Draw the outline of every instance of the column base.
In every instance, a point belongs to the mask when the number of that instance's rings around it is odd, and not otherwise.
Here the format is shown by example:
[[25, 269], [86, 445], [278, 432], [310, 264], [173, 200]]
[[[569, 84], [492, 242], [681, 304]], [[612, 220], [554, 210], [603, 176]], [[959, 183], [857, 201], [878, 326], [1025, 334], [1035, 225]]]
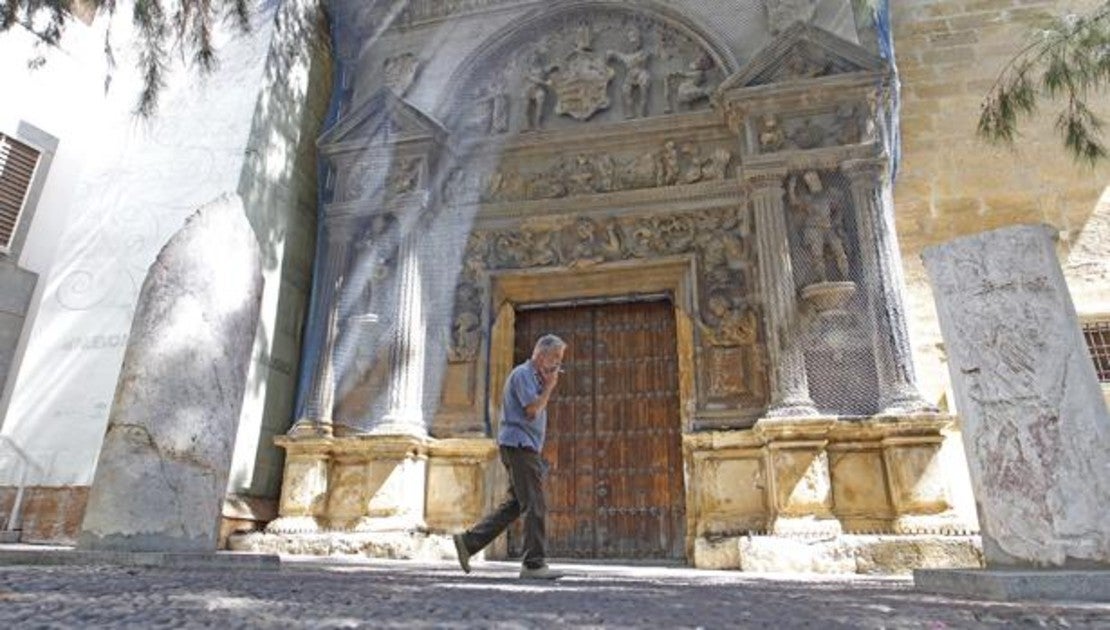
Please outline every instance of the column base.
[[316, 517], [308, 516], [282, 516], [268, 523], [265, 529], [266, 533], [279, 534], [315, 533], [322, 530], [320, 522]]
[[939, 412], [938, 408], [927, 401], [916, 392], [899, 394], [881, 402], [882, 411], [882, 415], [891, 415], [895, 416], [900, 415], [935, 414]]
[[296, 421], [285, 435], [292, 437], [332, 437], [334, 433], [333, 425], [329, 422], [325, 422], [304, 418]]
[[769, 406], [766, 412], [765, 416], [771, 418], [786, 418], [819, 416], [820, 414], [812, 401], [808, 400], [801, 400], [799, 401], [787, 401]]

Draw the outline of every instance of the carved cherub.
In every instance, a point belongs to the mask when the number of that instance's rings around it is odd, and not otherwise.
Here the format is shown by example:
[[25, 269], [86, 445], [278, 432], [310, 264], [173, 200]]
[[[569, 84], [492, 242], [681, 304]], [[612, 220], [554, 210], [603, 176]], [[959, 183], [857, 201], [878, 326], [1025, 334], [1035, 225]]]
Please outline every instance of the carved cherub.
[[708, 343], [715, 346], [730, 347], [755, 344], [758, 336], [758, 322], [753, 309], [735, 303], [724, 290], [715, 290], [709, 296], [706, 306], [706, 313], [700, 325], [701, 331]]
[[761, 120], [761, 125], [758, 136], [758, 140], [761, 153], [768, 153], [777, 151], [783, 148], [785, 141], [785, 135], [779, 124], [778, 118], [773, 114], [765, 114]]

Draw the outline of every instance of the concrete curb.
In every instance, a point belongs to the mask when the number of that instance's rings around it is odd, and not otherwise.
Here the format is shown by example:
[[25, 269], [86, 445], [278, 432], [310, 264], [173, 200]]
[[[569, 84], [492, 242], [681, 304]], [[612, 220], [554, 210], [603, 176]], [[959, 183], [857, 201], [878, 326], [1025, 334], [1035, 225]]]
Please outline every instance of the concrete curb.
[[0, 566], [15, 566], [19, 565], [44, 566], [102, 565], [227, 570], [281, 570], [281, 557], [274, 554], [266, 554], [231, 552], [140, 552], [79, 550], [69, 547], [39, 547], [28, 545], [0, 545]]

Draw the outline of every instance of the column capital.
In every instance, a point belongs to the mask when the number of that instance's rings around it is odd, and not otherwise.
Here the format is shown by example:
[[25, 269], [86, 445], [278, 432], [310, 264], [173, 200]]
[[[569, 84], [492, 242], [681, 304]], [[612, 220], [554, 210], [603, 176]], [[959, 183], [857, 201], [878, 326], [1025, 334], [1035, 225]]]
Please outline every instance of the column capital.
[[785, 191], [785, 182], [787, 175], [787, 169], [763, 169], [756, 171], [746, 172], [744, 175], [744, 180], [754, 194], [783, 194]]
[[844, 161], [841, 165], [842, 172], [854, 181], [871, 179], [878, 183], [884, 181], [888, 175], [889, 171], [889, 162], [887, 158], [883, 157], [871, 158], [856, 159]]

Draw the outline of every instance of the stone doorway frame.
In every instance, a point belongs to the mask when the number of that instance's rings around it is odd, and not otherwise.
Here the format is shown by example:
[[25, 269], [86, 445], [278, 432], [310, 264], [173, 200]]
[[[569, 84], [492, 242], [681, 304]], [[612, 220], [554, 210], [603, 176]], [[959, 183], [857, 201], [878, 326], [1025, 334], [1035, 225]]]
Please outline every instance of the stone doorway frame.
[[[486, 384], [486, 408], [489, 414], [491, 435], [497, 436], [503, 384], [513, 366], [516, 306], [551, 302], [613, 298], [625, 300], [641, 295], [648, 299], [665, 293], [671, 297], [675, 321], [678, 364], [679, 414], [682, 435], [693, 431], [697, 405], [695, 333], [698, 309], [695, 256], [665, 257], [649, 261], [624, 261], [581, 268], [510, 270], [491, 273], [489, 278], [491, 299], [487, 321], [491, 322]], [[695, 527], [693, 497], [689, 475], [690, 462], [684, 447], [682, 465], [685, 517], [686, 557], [690, 560], [690, 539]], [[506, 539], [502, 535], [490, 548], [491, 557], [504, 557], [507, 553]], [[500, 496], [495, 492], [486, 497], [490, 508]]]

